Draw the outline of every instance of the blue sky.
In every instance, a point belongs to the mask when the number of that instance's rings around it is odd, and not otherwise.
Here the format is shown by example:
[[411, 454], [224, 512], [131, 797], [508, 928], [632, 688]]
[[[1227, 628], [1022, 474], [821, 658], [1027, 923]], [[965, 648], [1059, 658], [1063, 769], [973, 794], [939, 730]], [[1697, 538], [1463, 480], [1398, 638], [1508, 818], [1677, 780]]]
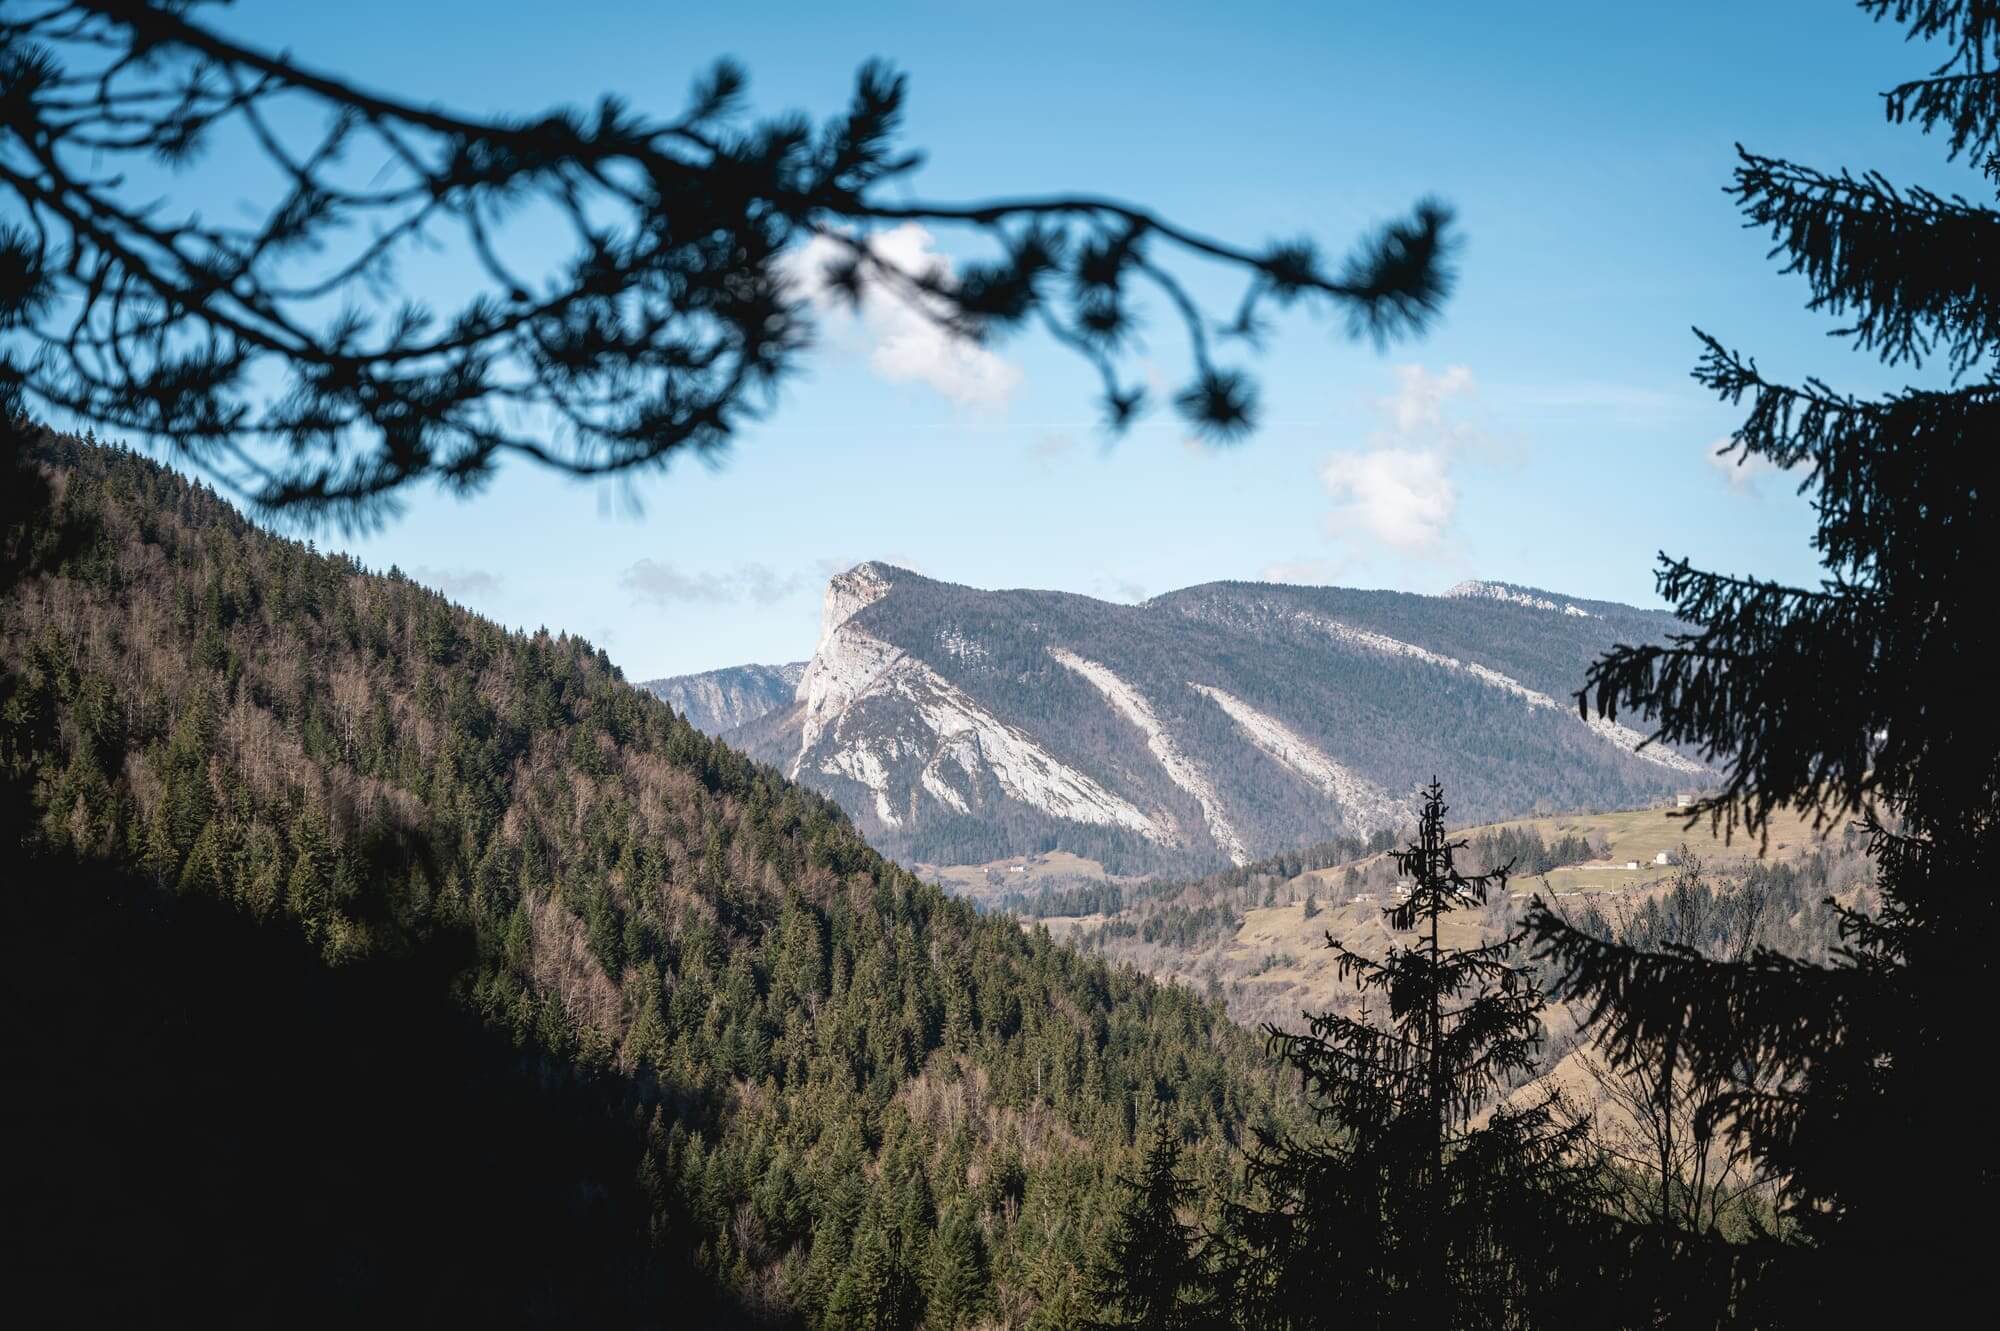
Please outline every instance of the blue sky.
[[[928, 342], [890, 314], [831, 321], [808, 371], [720, 469], [684, 464], [621, 491], [571, 483], [519, 466], [469, 503], [423, 493], [387, 531], [341, 543], [375, 567], [400, 564], [506, 624], [567, 629], [599, 641], [633, 678], [807, 655], [827, 572], [872, 557], [971, 585], [1053, 587], [1127, 600], [1211, 579], [1277, 577], [1433, 592], [1473, 575], [1650, 605], [1656, 550], [1737, 572], [1811, 580], [1810, 513], [1783, 477], [1728, 475], [1708, 457], [1735, 419], [1688, 379], [1697, 322], [1781, 376], [1814, 372], [1861, 390], [1885, 385], [1881, 370], [1834, 341], [1722, 195], [1736, 143], [1820, 166], [1877, 167], [1893, 178], [1976, 192], [1977, 181], [1914, 131], [1884, 125], [1877, 92], [1928, 67], [1926, 54], [1844, 4], [1149, 4], [669, 5], [244, 1], [208, 21], [391, 90], [472, 110], [521, 113], [617, 91], [643, 109], [672, 113], [694, 74], [722, 53], [746, 62], [757, 109], [835, 110], [863, 59], [888, 56], [912, 75], [908, 141], [929, 153], [915, 189], [931, 199], [1082, 189], [1128, 195], [1200, 230], [1250, 243], [1308, 232], [1332, 252], [1427, 192], [1456, 205], [1466, 235], [1458, 293], [1432, 336], [1379, 353], [1306, 316], [1286, 321], [1260, 363], [1267, 425], [1249, 442], [1223, 451], [1192, 446], [1172, 419], [1156, 416], [1110, 447], [1095, 428], [1094, 385], [1082, 366], [1032, 337], [969, 358]], [[1171, 381], [1186, 365], [1163, 320], [1152, 352]], [[960, 239], [909, 234], [902, 243], [966, 252]]]

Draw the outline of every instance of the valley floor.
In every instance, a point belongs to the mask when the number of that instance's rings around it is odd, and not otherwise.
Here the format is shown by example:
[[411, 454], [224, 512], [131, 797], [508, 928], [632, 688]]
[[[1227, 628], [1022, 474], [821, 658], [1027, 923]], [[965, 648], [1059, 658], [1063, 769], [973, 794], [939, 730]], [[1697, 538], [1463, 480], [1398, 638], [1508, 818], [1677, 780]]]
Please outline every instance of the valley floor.
[[[1384, 915], [1395, 893], [1394, 863], [1386, 853], [1365, 855], [1293, 875], [1250, 873], [1247, 882], [1225, 885], [1214, 877], [1179, 886], [1110, 875], [1097, 862], [1062, 851], [972, 865], [918, 865], [920, 876], [988, 910], [1010, 910], [1022, 916], [1023, 928], [1046, 928], [1053, 938], [1133, 966], [1162, 980], [1221, 994], [1232, 1018], [1244, 1026], [1299, 1028], [1304, 1013], [1349, 1007], [1352, 988], [1337, 975], [1329, 937], [1356, 951], [1377, 956], [1397, 942]], [[1868, 868], [1843, 828], [1814, 828], [1809, 818], [1790, 811], [1775, 815], [1764, 839], [1726, 835], [1703, 820], [1690, 824], [1675, 805], [1551, 815], [1473, 827], [1460, 834], [1478, 847], [1505, 833], [1530, 834], [1548, 846], [1579, 837], [1595, 852], [1587, 860], [1514, 875], [1506, 898], [1449, 923], [1448, 945], [1464, 946], [1498, 933], [1534, 895], [1553, 901], [1568, 914], [1592, 913], [1615, 924], [1672, 890], [1691, 861], [1718, 887], [1738, 883], [1756, 866], [1796, 866], [1816, 855], [1832, 860], [1830, 890], [1846, 900], [1869, 880]], [[1467, 869], [1490, 868], [1474, 858]]]

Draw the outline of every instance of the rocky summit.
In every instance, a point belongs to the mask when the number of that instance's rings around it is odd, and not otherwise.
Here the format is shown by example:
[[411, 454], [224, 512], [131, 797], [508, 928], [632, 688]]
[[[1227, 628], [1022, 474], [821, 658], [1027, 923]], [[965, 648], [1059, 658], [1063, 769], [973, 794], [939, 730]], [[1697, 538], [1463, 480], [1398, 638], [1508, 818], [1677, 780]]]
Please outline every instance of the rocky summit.
[[826, 590], [820, 638], [790, 701], [725, 732], [730, 741], [838, 800], [876, 845], [905, 860], [970, 864], [1060, 847], [1124, 872], [1236, 863], [1331, 835], [1362, 835], [1401, 823], [1417, 786], [1437, 771], [1455, 773], [1454, 803], [1463, 816], [1488, 819], [1559, 808], [1628, 806], [1704, 785], [1707, 769], [1624, 724], [1580, 716], [1573, 697], [1590, 663], [1615, 643], [1658, 640], [1682, 626], [1667, 614], [1495, 582], [1465, 582], [1438, 596], [1259, 583], [1206, 583], [1128, 606], [1055, 591], [970, 589], [871, 561], [833, 577]]

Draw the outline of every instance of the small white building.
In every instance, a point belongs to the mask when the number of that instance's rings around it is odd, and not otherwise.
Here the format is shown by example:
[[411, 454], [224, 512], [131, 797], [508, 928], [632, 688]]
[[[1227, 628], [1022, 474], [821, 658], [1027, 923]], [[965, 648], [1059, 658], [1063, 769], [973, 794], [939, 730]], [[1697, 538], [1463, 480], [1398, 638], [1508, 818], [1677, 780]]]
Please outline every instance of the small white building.
[[1629, 871], [1635, 871], [1641, 868], [1640, 863], [1636, 860], [1626, 861], [1625, 869]]
[[1669, 851], [1662, 850], [1655, 855], [1653, 863], [1659, 866], [1671, 865], [1672, 861]]

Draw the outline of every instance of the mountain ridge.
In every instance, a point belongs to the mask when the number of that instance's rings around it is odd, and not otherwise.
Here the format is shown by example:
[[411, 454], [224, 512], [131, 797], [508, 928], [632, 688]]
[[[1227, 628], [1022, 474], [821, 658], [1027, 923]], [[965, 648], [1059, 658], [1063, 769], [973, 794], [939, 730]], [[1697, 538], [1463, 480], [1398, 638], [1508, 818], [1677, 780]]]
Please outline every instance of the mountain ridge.
[[749, 664], [644, 681], [637, 685], [665, 701], [698, 730], [714, 738], [791, 702], [808, 662], [800, 661], [778, 665]]
[[1618, 640], [1656, 640], [1683, 627], [1668, 614], [1503, 582], [1464, 582], [1441, 596], [1230, 581], [1199, 584], [1126, 606], [1067, 592], [965, 588], [871, 560], [829, 580], [818, 643], [791, 701], [724, 733], [737, 745], [838, 800], [877, 846], [905, 861], [970, 863], [1061, 847], [1125, 870], [1174, 871], [1238, 862], [1334, 835], [1363, 835], [1393, 823], [1411, 790], [1434, 771], [1454, 771], [1469, 815], [1488, 819], [1552, 808], [1641, 803], [1705, 783], [1706, 768], [1621, 724], [1578, 717], [1568, 700], [1591, 660]]

